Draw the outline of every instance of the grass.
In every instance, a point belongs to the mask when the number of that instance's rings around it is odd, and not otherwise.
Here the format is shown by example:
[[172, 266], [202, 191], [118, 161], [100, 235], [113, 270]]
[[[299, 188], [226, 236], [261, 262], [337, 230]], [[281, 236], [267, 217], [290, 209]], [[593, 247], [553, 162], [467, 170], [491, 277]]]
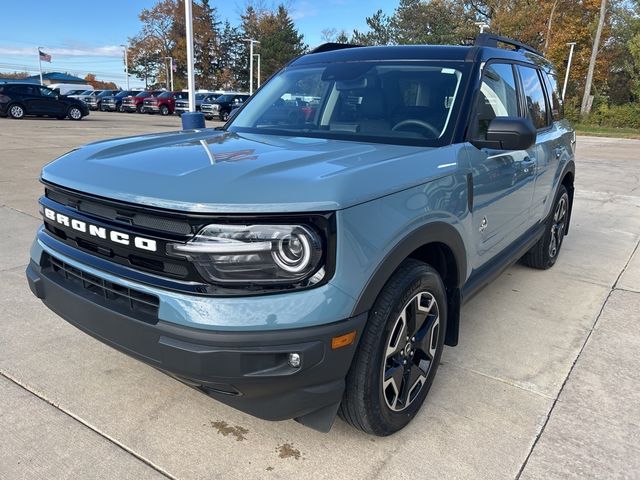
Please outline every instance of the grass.
[[628, 128], [619, 128], [595, 126], [591, 125], [578, 124], [574, 125], [577, 135], [584, 135], [606, 137], [623, 138], [640, 139], [640, 129]]

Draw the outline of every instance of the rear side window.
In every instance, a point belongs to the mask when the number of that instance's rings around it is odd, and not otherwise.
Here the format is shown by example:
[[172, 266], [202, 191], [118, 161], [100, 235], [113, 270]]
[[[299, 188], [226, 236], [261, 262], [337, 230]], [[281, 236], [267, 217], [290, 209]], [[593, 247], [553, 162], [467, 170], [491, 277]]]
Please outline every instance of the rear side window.
[[547, 114], [547, 110], [544, 92], [537, 69], [518, 65], [518, 69], [520, 74], [523, 86], [523, 91], [526, 104], [526, 117], [530, 118], [536, 128], [541, 129], [546, 128], [549, 124]]
[[518, 117], [518, 102], [515, 77], [512, 65], [501, 63], [491, 63], [484, 68], [482, 81], [475, 111], [475, 137], [484, 139], [490, 122], [497, 117]]
[[559, 92], [558, 88], [557, 79], [555, 75], [551, 73], [543, 73], [543, 77], [547, 88], [549, 103], [551, 107], [552, 119], [555, 121], [561, 120], [564, 116], [563, 106], [561, 98]]

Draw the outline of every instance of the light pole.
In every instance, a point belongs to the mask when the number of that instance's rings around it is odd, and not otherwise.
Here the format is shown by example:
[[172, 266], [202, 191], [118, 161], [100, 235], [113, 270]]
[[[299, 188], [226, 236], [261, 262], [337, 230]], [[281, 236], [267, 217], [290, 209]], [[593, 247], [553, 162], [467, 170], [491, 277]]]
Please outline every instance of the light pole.
[[489, 29], [489, 25], [484, 22], [475, 22], [475, 24], [480, 30], [480, 34], [484, 33], [485, 29]]
[[173, 70], [173, 58], [169, 56], [170, 57], [164, 57], [165, 60], [169, 60], [170, 70], [169, 68], [170, 72], [169, 74], [170, 76], [170, 91], [173, 91], [174, 89]]
[[254, 39], [250, 39], [248, 38], [243, 40], [250, 43], [250, 64], [249, 87], [249, 94], [252, 95], [253, 91], [253, 55], [254, 57], [253, 48], [254, 44], [260, 44], [260, 42]]
[[576, 42], [570, 42], [566, 44], [570, 46], [570, 51], [567, 66], [562, 93], [562, 101], [564, 101], [568, 82], [569, 74], [571, 66], [573, 53]]
[[255, 57], [257, 57], [257, 85], [258, 89], [260, 88], [261, 84], [261, 55], [259, 54], [254, 54]]
[[128, 60], [128, 47], [125, 45], [120, 45], [124, 50], [124, 61], [125, 65], [126, 85], [126, 90], [128, 91], [130, 87], [129, 86], [129, 81]]
[[189, 111], [182, 114], [181, 118], [183, 130], [199, 129], [205, 127], [205, 120], [204, 115], [200, 112], [196, 112], [195, 99], [194, 57], [193, 50], [193, 31], [192, 8], [192, 0], [185, 0], [185, 7], [186, 40], [187, 52], [187, 64], [188, 86], [188, 99]]

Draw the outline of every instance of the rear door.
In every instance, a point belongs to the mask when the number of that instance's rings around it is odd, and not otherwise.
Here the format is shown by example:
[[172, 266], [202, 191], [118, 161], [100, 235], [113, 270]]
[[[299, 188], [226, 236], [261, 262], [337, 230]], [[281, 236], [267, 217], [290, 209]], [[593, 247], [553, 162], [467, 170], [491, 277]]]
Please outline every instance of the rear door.
[[[477, 264], [473, 267], [478, 267], [485, 263], [524, 234], [530, 225], [529, 213], [533, 197], [536, 166], [536, 150], [508, 151], [471, 147], [469, 153], [473, 184], [473, 230], [477, 253]], [[484, 67], [480, 91], [477, 97], [470, 131], [473, 138], [483, 139], [491, 120], [497, 117], [517, 117], [523, 115], [523, 108], [518, 97], [519, 84], [514, 65], [500, 61], [489, 63]]]

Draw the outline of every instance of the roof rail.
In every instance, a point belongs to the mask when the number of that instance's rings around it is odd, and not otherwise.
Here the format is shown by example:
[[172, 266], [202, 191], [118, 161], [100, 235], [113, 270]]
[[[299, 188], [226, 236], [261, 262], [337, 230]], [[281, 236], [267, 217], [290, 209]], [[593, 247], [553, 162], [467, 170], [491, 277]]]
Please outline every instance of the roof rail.
[[360, 47], [360, 45], [357, 45], [341, 43], [329, 42], [330, 43], [325, 43], [315, 48], [309, 52], [311, 54], [320, 53], [343, 49]]
[[522, 49], [540, 56], [543, 56], [543, 53], [525, 44], [509, 38], [488, 33], [481, 33], [476, 37], [474, 45], [479, 46], [494, 47], [498, 48], [499, 43], [510, 45], [518, 49]]

